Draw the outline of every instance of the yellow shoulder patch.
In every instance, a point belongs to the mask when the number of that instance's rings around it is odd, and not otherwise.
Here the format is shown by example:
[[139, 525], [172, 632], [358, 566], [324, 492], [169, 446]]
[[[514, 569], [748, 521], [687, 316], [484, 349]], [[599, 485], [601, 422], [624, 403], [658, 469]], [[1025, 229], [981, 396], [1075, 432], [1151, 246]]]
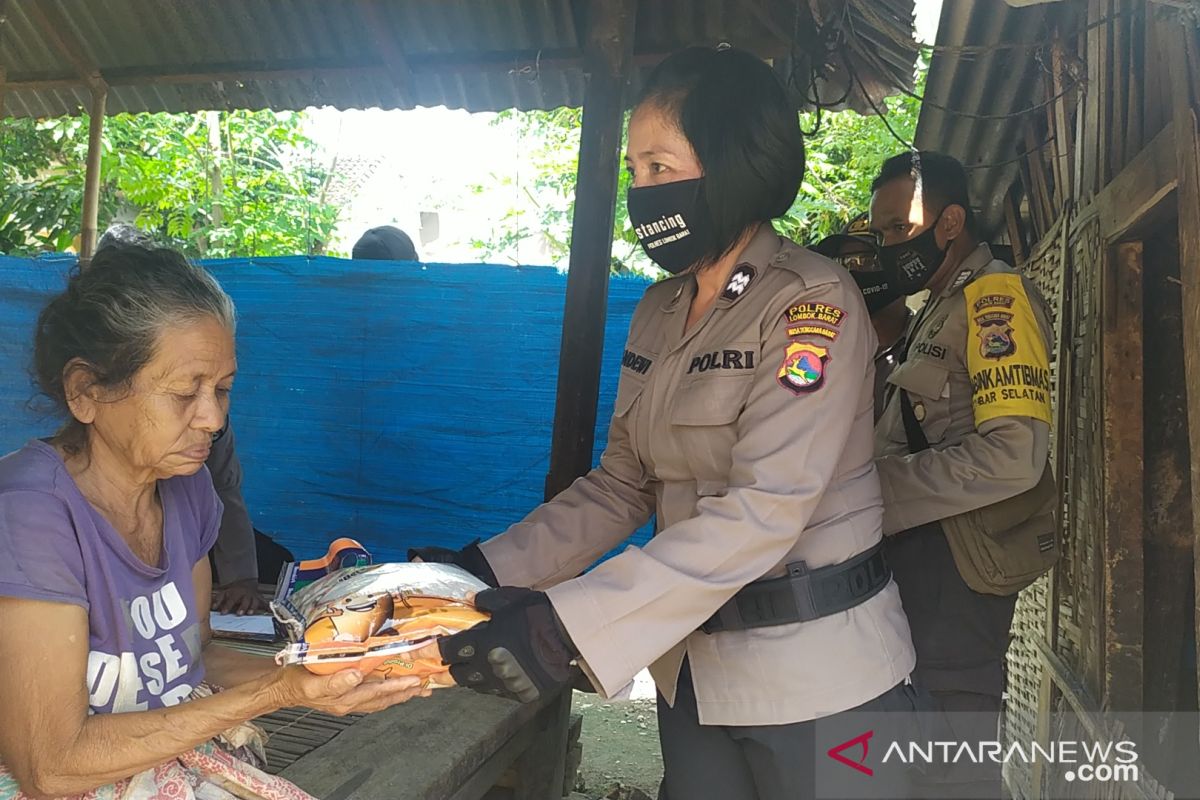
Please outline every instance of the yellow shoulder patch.
[[1019, 275], [1008, 273], [983, 275], [965, 287], [968, 339], [966, 343], [967, 366], [972, 384], [974, 418], [977, 426], [990, 419], [1008, 416], [1032, 417], [1052, 425], [1049, 355], [1030, 302]]

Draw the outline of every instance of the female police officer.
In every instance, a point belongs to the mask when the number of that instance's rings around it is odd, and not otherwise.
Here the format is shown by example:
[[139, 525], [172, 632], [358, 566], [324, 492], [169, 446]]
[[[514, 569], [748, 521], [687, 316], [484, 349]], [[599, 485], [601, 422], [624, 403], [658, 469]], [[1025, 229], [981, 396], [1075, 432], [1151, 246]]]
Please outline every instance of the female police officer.
[[[607, 445], [599, 466], [499, 536], [459, 552], [420, 547], [412, 556], [460, 563], [502, 588], [480, 594], [478, 603], [494, 613], [491, 622], [441, 641], [441, 652], [458, 684], [530, 700], [564, 682], [575, 658], [599, 690], [610, 696], [648, 664], [657, 682], [666, 790], [671, 798], [795, 798], [812, 796], [812, 720], [854, 708], [907, 708], [913, 649], [896, 588], [879, 554], [882, 500], [872, 461], [872, 358], [877, 345], [858, 288], [838, 266], [776, 235], [770, 221], [790, 208], [802, 177], [805, 157], [797, 116], [773, 70], [748, 52], [694, 47], [669, 57], [653, 73], [631, 119], [626, 160], [634, 182], [627, 198], [631, 221], [649, 257], [675, 276], [651, 286], [633, 316]], [[581, 576], [584, 569], [656, 514], [659, 533], [643, 548], [632, 547]]]

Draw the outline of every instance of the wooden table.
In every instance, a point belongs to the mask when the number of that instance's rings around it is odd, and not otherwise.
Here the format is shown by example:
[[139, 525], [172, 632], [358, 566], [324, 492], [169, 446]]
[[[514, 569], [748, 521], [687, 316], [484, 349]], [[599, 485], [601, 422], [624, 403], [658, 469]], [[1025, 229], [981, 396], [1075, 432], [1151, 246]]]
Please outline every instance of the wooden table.
[[280, 774], [322, 800], [501, 800], [559, 800], [563, 795], [563, 777], [571, 693], [569, 688], [542, 703], [525, 705], [456, 688], [436, 691], [430, 698], [419, 698], [376, 714], [366, 716], [282, 770]]
[[[571, 699], [570, 688], [537, 704], [524, 705], [459, 688], [436, 690], [430, 698], [418, 698], [373, 715], [339, 718], [306, 709], [285, 709], [257, 720], [268, 734], [268, 770], [282, 775], [321, 800], [558, 800], [562, 797]], [[220, 640], [223, 645], [261, 655], [271, 655], [282, 645]]]

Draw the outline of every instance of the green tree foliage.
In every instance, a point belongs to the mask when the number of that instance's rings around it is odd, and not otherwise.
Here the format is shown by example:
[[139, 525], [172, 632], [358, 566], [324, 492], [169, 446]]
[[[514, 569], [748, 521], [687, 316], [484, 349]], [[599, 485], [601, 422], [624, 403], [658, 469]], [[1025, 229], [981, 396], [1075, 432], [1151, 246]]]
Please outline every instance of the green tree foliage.
[[[870, 185], [882, 162], [907, 148], [893, 135], [892, 130], [908, 144], [913, 141], [920, 112], [920, 101], [913, 96], [902, 94], [885, 99], [887, 121], [875, 115], [864, 116], [852, 111], [808, 113], [800, 114], [802, 131], [811, 133], [806, 138], [806, 168], [805, 177], [796, 200], [786, 216], [775, 222], [780, 232], [801, 243], [809, 243], [841, 230], [849, 220], [870, 206]], [[923, 58], [918, 64], [915, 95], [922, 95], [928, 64]]]
[[[851, 111], [800, 114], [801, 127], [806, 133], [806, 174], [794, 206], [776, 224], [780, 232], [804, 244], [840, 230], [852, 217], [869, 206], [871, 180], [883, 160], [905, 148], [887, 128], [888, 124], [906, 142], [912, 142], [920, 111], [920, 100], [904, 94], [886, 99], [887, 122], [875, 115], [864, 116]], [[494, 124], [513, 128], [523, 148], [519, 172], [520, 200], [505, 212], [502, 227], [472, 242], [486, 259], [511, 258], [519, 241], [543, 236], [554, 263], [565, 264], [568, 253], [582, 114], [580, 109], [561, 108], [550, 111], [502, 112]], [[643, 272], [653, 268], [640, 250], [629, 223], [625, 200], [629, 179], [622, 168], [614, 227], [613, 270]], [[917, 95], [923, 90], [928, 63], [923, 57], [916, 73]], [[514, 183], [514, 177], [493, 175], [489, 185]], [[488, 185], [472, 187], [477, 194], [488, 190]]]
[[[561, 107], [550, 111], [523, 112], [508, 110], [497, 115], [493, 124], [509, 128], [522, 146], [515, 175], [493, 173], [486, 184], [477, 184], [470, 188], [477, 194], [493, 191], [497, 186], [519, 185], [519, 199], [503, 213], [500, 228], [483, 237], [473, 239], [472, 244], [486, 260], [510, 260], [522, 241], [542, 237], [554, 263], [565, 263], [569, 253], [583, 109]], [[642, 257], [629, 222], [624, 198], [632, 178], [621, 168], [618, 179], [618, 198], [614, 226], [613, 270], [618, 271], [628, 269]]]
[[[106, 120], [103, 145], [100, 228], [115, 220], [132, 221], [163, 243], [199, 257], [256, 256], [321, 252], [336, 222], [338, 209], [323, 200], [329, 173], [315, 157], [315, 145], [303, 135], [301, 114], [235, 111], [192, 114], [119, 115]], [[80, 225], [88, 130], [86, 116], [42, 121], [5, 120], [0, 136], [0, 252], [20, 253], [65, 249], [72, 244]]]

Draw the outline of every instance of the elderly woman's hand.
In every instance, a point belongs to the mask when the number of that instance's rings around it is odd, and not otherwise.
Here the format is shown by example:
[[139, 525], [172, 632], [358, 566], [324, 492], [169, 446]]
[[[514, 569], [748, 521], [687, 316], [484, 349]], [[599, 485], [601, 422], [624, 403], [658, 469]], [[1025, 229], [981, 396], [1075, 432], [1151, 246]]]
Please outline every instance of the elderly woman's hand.
[[354, 713], [369, 713], [379, 711], [419, 696], [428, 696], [431, 691], [420, 677], [406, 676], [381, 680], [367, 680], [360, 671], [349, 669], [330, 675], [314, 675], [299, 665], [280, 669], [273, 687], [280, 705], [309, 707], [338, 716]]

